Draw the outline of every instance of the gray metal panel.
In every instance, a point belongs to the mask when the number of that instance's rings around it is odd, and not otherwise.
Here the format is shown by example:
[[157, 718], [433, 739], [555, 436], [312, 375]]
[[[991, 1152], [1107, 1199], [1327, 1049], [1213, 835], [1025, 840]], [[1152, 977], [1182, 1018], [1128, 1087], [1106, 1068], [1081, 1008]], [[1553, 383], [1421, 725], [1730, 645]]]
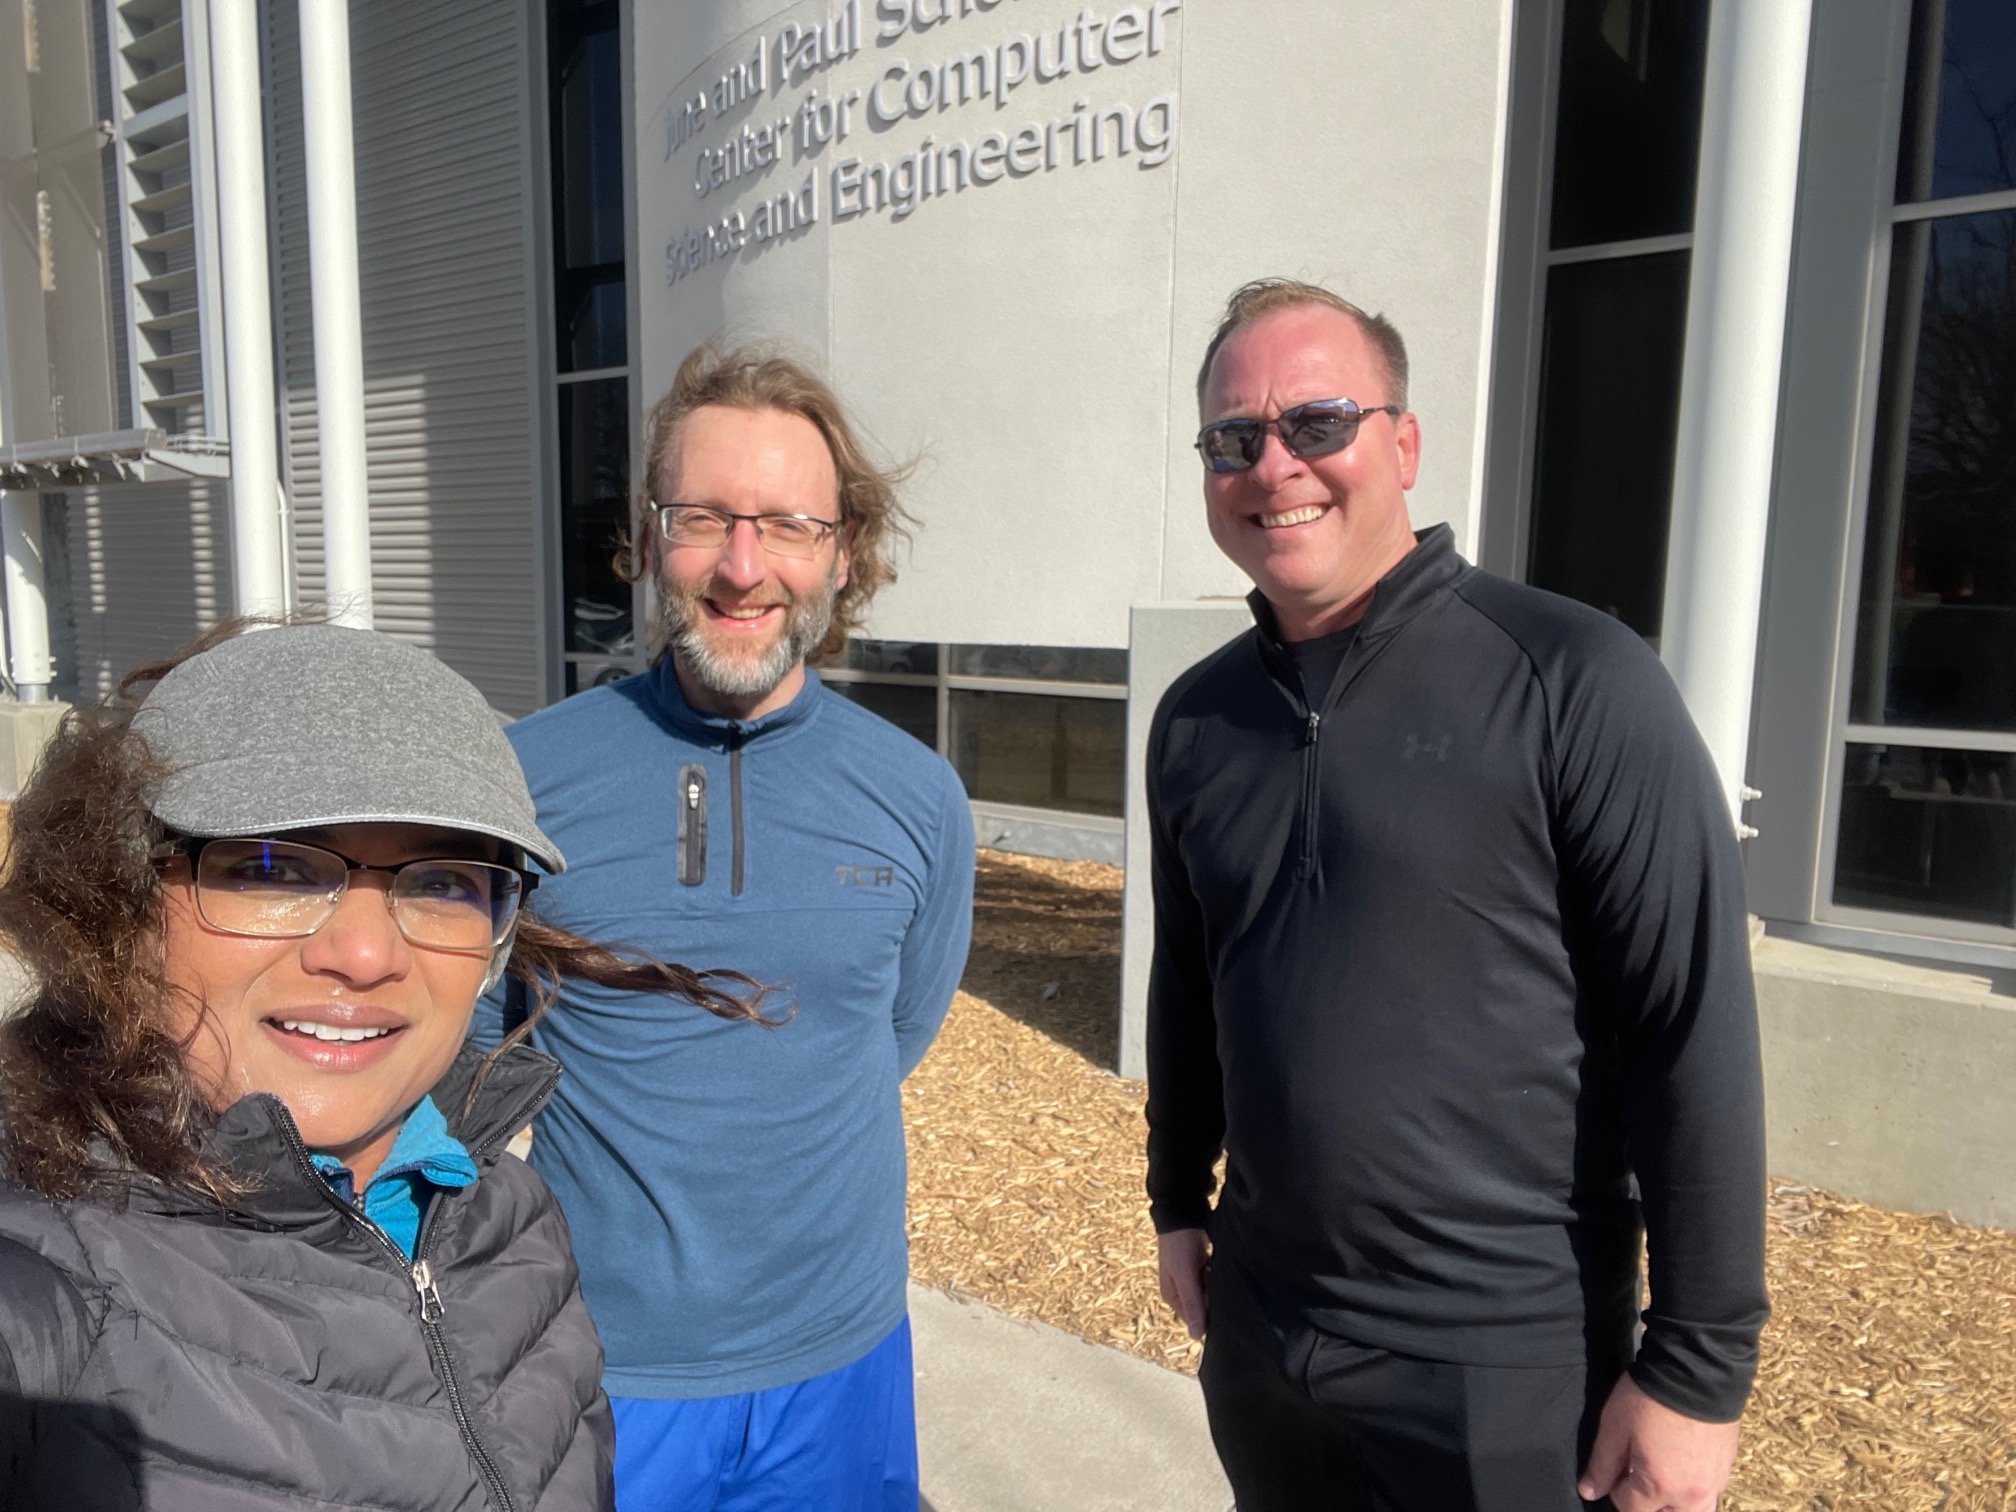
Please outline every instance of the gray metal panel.
[[1559, 0], [1521, 0], [1516, 4], [1506, 138], [1497, 307], [1489, 313], [1493, 328], [1478, 563], [1494, 573], [1520, 581], [1526, 579], [1533, 461], [1548, 258], [1553, 144], [1562, 12]]
[[[506, 713], [526, 713], [544, 703], [538, 573], [541, 560], [539, 410], [527, 379], [536, 356], [526, 243], [544, 222], [524, 165], [531, 84], [527, 11], [482, 0], [417, 0], [351, 9], [356, 165], [375, 607], [378, 627], [436, 651]], [[291, 2], [266, 10], [276, 210], [272, 222], [284, 401], [296, 521], [300, 602], [318, 604], [324, 585], [296, 20]]]
[[[80, 487], [66, 491], [70, 610], [75, 638], [75, 679], [79, 695], [87, 699], [108, 693], [121, 675], [139, 663], [166, 654], [208, 628], [226, 611], [229, 591], [227, 489], [223, 483], [176, 482], [142, 485]], [[72, 670], [59, 667], [59, 679]]]
[[1882, 335], [1882, 285], [1908, 15], [1885, 0], [1840, 0], [1816, 9], [1791, 303], [1786, 336], [1784, 392], [1753, 716], [1751, 779], [1765, 796], [1750, 812], [1761, 833], [1746, 846], [1750, 904], [1755, 913], [1774, 920], [1811, 921], [1828, 890], [1823, 877], [1838, 707], [1844, 702], [1840, 636], [1853, 637], [1857, 518], [1864, 503]]
[[93, 0], [41, 0], [32, 8], [17, 0], [0, 0], [0, 213], [0, 440], [28, 443], [66, 434], [110, 430], [116, 420], [112, 329], [105, 261], [107, 206], [103, 171], [105, 142], [94, 107]]

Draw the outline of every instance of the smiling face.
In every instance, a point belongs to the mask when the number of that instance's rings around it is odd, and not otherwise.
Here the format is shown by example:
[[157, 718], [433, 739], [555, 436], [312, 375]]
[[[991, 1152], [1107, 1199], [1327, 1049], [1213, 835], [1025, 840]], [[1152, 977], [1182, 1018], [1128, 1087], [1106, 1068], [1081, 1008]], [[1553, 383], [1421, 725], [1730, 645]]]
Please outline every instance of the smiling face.
[[[182, 1019], [171, 1028], [186, 1040], [185, 1060], [196, 1083], [218, 1110], [256, 1091], [276, 1095], [287, 1105], [308, 1147], [340, 1158], [363, 1185], [380, 1165], [408, 1111], [440, 1081], [465, 1040], [475, 1001], [488, 973], [490, 952], [454, 952], [411, 945], [388, 908], [389, 875], [354, 872], [334, 916], [311, 936], [261, 939], [216, 930], [201, 917], [187, 859], [177, 856], [163, 874], [165, 966]], [[290, 832], [287, 838], [327, 847], [362, 864], [390, 867], [421, 858], [497, 859], [497, 843], [474, 834], [409, 824], [359, 824]]]
[[[682, 687], [695, 706], [738, 718], [754, 718], [786, 705], [803, 685], [803, 657], [824, 638], [836, 593], [847, 581], [848, 557], [836, 533], [828, 535], [811, 558], [779, 556], [762, 547], [750, 522], [737, 522], [726, 543], [712, 547], [673, 546], [654, 530], [651, 551], [665, 605], [665, 624]], [[801, 514], [836, 523], [840, 517], [838, 473], [826, 441], [816, 425], [798, 414], [771, 408], [747, 409], [710, 405], [696, 409], [682, 421], [666, 452], [655, 492], [659, 502], [709, 505], [737, 514]]]
[[[1415, 544], [1405, 505], [1419, 462], [1419, 427], [1411, 415], [1367, 414], [1352, 445], [1325, 457], [1297, 458], [1269, 431], [1260, 459], [1246, 471], [1203, 475], [1209, 528], [1220, 549], [1248, 575], [1273, 606], [1286, 639], [1301, 640], [1346, 627], [1364, 614], [1373, 587]], [[1390, 402], [1386, 370], [1371, 342], [1349, 316], [1324, 306], [1306, 305], [1271, 311], [1232, 333], [1212, 364], [1203, 404], [1204, 423], [1237, 416], [1270, 420], [1293, 406], [1316, 400], [1350, 398], [1367, 410]]]

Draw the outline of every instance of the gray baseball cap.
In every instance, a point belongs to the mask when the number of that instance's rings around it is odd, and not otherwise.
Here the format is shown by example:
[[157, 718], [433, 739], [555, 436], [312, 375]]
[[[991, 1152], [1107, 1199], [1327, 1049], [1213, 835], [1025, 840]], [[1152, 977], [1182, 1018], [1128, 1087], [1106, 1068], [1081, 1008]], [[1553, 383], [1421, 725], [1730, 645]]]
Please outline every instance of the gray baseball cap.
[[169, 772], [149, 805], [156, 818], [173, 830], [196, 837], [267, 834], [298, 828], [360, 822], [413, 822], [487, 834], [517, 846], [551, 873], [565, 870], [564, 856], [540, 830], [522, 769], [492, 710], [474, 686], [428, 653], [377, 632], [329, 625], [298, 625], [246, 632], [183, 662], [150, 690], [133, 724]]

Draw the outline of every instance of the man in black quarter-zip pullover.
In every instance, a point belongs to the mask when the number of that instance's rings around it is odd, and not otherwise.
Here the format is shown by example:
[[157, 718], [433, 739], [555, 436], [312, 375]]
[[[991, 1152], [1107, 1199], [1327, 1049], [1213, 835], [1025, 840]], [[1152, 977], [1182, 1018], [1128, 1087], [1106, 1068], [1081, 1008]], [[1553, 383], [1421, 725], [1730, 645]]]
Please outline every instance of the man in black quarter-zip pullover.
[[[1158, 708], [1147, 757], [1157, 935], [1149, 1007], [1149, 1178], [1165, 1295], [1206, 1343], [1202, 1374], [1211, 1427], [1242, 1512], [1368, 1507], [1406, 1512], [1565, 1512], [1585, 1498], [1629, 1512], [1709, 1512], [1729, 1474], [1764, 1321], [1762, 1095], [1740, 858], [1719, 781], [1657, 657], [1625, 626], [1577, 603], [1486, 575], [1458, 557], [1446, 525], [1414, 534], [1405, 509], [1421, 446], [1398, 331], [1322, 289], [1270, 279], [1237, 292], [1199, 374], [1208, 520], [1216, 541], [1254, 581], [1255, 629], [1184, 674]], [[1641, 1233], [1649, 1267], [1650, 1303], [1637, 1334]]]

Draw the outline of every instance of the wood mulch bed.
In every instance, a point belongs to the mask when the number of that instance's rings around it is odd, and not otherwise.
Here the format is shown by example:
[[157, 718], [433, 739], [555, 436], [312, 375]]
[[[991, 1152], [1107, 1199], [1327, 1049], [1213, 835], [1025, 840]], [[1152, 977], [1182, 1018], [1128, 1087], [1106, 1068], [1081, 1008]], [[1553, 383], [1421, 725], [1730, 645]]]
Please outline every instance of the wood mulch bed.
[[[1178, 1369], [1194, 1371], [1199, 1353], [1157, 1297], [1153, 1235], [1145, 1214], [1141, 1087], [1113, 1076], [1119, 975], [1120, 874], [1117, 868], [982, 853], [972, 960], [942, 1037], [904, 1091], [911, 1161], [910, 1238], [915, 1278]], [[1871, 1207], [1792, 1182], [1774, 1181], [1770, 1195], [1768, 1271], [1775, 1306], [1737, 1474], [1722, 1505], [1731, 1512], [2016, 1512], [2016, 1234]]]

